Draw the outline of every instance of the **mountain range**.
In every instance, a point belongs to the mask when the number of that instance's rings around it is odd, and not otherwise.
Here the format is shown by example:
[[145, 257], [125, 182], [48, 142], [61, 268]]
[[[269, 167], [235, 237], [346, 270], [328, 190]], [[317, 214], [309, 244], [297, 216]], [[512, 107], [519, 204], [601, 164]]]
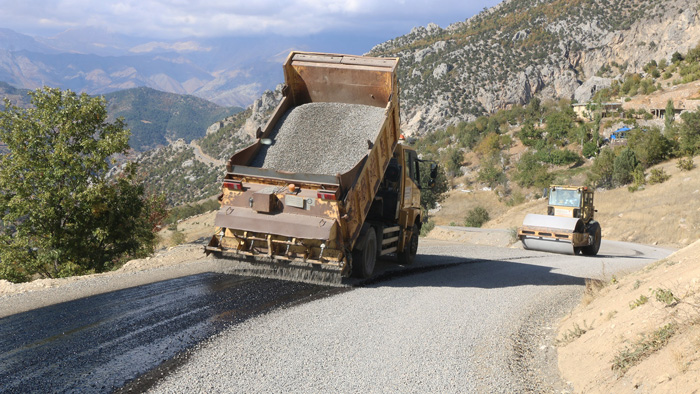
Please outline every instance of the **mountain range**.
[[[103, 95], [107, 102], [108, 122], [112, 122], [119, 117], [123, 118], [131, 132], [130, 145], [135, 151], [140, 152], [166, 145], [180, 139], [187, 143], [195, 139], [204, 137], [208, 128], [212, 125], [223, 119], [242, 111], [241, 107], [223, 107], [206, 100], [190, 95], [182, 95], [164, 92], [145, 87], [140, 87], [117, 91]], [[0, 98], [8, 98], [13, 105], [25, 108], [30, 107], [30, 90], [15, 88], [4, 82], [0, 82]]]
[[[432, 24], [415, 28], [405, 35], [374, 46], [369, 55], [400, 57], [399, 76], [401, 104], [401, 126], [404, 134], [420, 136], [503, 109], [525, 104], [535, 97], [542, 101], [563, 99], [586, 102], [598, 92], [615, 84], [621, 85], [631, 74], [646, 80], [649, 62], [670, 62], [676, 53], [684, 54], [700, 44], [700, 19], [697, 1], [683, 0], [508, 0], [471, 18], [444, 28]], [[280, 88], [266, 92], [246, 110], [225, 120], [222, 127], [195, 142], [208, 155], [219, 160], [219, 164], [197, 170], [209, 179], [218, 179], [223, 173], [223, 162], [238, 148], [244, 146], [259, 125], [263, 125], [281, 96]], [[196, 158], [193, 146], [181, 145], [148, 152], [139, 160], [162, 176], [152, 177], [154, 186], [179, 184], [179, 190], [185, 190], [195, 174], [191, 164], [179, 171], [163, 171], [179, 164], [171, 158], [178, 154]], [[206, 197], [202, 194], [179, 195], [174, 191], [169, 196], [174, 204]]]
[[259, 37], [190, 39], [162, 41], [110, 33], [94, 28], [72, 29], [52, 37], [32, 37], [7, 29], [0, 29], [0, 80], [18, 88], [34, 89], [46, 85], [92, 94], [103, 94], [138, 87], [148, 87], [165, 92], [194, 95], [222, 106], [248, 106], [266, 90], [272, 88], [282, 81], [282, 63], [291, 49], [325, 51], [367, 51], [373, 44], [360, 34], [353, 41], [331, 35], [319, 35], [304, 37], [290, 37], [270, 36]]

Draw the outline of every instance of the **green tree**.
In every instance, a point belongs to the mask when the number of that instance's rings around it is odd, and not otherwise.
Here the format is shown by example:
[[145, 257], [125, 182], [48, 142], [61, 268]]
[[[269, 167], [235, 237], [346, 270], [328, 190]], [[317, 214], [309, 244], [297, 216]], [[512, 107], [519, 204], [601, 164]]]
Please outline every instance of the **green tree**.
[[461, 169], [462, 162], [464, 157], [463, 153], [460, 149], [452, 148], [447, 153], [447, 170], [451, 177], [462, 175]]
[[487, 160], [483, 161], [481, 167], [478, 172], [477, 179], [480, 182], [485, 183], [488, 187], [493, 188], [499, 185], [505, 185], [508, 180], [503, 167], [500, 162], [500, 156], [496, 155]]
[[694, 112], [687, 112], [680, 115], [683, 122], [680, 126], [679, 131], [679, 148], [681, 153], [689, 156], [693, 156], [700, 153], [700, 111]]
[[555, 111], [547, 117], [546, 123], [547, 141], [552, 144], [560, 146], [565, 146], [567, 143], [566, 139], [573, 127], [573, 120], [570, 115], [562, 111]]
[[553, 175], [547, 171], [547, 168], [539, 162], [534, 154], [530, 152], [526, 152], [521, 157], [516, 166], [516, 170], [513, 175], [513, 179], [520, 187], [537, 187], [541, 188], [548, 187], [553, 180]]
[[0, 278], [16, 281], [27, 280], [36, 274], [46, 277], [59, 277], [111, 269], [122, 257], [142, 255], [152, 250], [155, 238], [153, 231], [157, 220], [164, 216], [164, 198], [145, 198], [142, 184], [137, 180], [135, 166], [127, 166], [122, 176], [112, 182], [106, 178], [110, 156], [127, 152], [130, 133], [121, 120], [107, 124], [106, 100], [45, 87], [29, 93], [33, 108], [25, 109], [14, 106], [6, 99], [4, 112], [0, 112], [0, 138], [7, 146], [9, 153], [0, 157]]
[[594, 162], [588, 177], [587, 183], [592, 186], [609, 188], [613, 186], [613, 177], [614, 163], [616, 155], [614, 150], [610, 149], [602, 149]]
[[666, 129], [670, 129], [672, 127], [674, 119], [675, 111], [674, 105], [672, 100], [668, 100], [665, 109], [665, 127]]
[[626, 147], [621, 150], [614, 160], [613, 168], [612, 181], [615, 186], [622, 186], [630, 183], [635, 179], [633, 174], [639, 163], [632, 149]]
[[421, 183], [421, 206], [425, 211], [436, 208], [438, 203], [444, 200], [446, 191], [449, 191], [449, 185], [445, 171], [442, 167], [438, 166], [435, 183], [431, 188], [429, 184], [430, 180], [430, 168], [429, 163], [420, 163]]
[[517, 133], [517, 137], [521, 140], [524, 145], [529, 146], [535, 146], [542, 138], [543, 130], [535, 127], [532, 121], [527, 121], [522, 127], [520, 131]]
[[644, 167], [647, 168], [664, 160], [671, 154], [671, 143], [662, 133], [660, 128], [656, 127], [652, 127], [649, 129], [635, 129], [628, 133], [628, 145], [634, 152], [635, 156]]

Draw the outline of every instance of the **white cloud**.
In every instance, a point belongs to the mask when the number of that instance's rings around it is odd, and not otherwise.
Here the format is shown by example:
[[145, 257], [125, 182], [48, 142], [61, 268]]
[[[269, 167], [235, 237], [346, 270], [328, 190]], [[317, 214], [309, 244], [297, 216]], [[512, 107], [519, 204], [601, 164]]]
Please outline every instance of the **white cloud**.
[[434, 22], [442, 25], [463, 20], [480, 11], [485, 5], [492, 6], [501, 0], [489, 0], [482, 2], [451, 0], [440, 1], [414, 0], [199, 0], [60, 0], [56, 1], [34, 0], [0, 0], [0, 26], [27, 33], [33, 29], [53, 29], [57, 32], [64, 29], [80, 26], [101, 28], [129, 35], [167, 39], [176, 39], [190, 36], [199, 37], [263, 34], [278, 34], [290, 36], [300, 36], [326, 31], [379, 31], [396, 30], [398, 35], [408, 32], [411, 27]]

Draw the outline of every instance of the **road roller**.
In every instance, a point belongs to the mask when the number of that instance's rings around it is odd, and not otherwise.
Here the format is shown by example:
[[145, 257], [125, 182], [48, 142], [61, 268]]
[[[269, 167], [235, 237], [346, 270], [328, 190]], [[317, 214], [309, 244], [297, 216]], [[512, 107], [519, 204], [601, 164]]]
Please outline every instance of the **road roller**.
[[547, 215], [533, 214], [527, 214], [522, 225], [518, 230], [518, 237], [526, 249], [566, 254], [594, 256], [598, 253], [602, 238], [600, 224], [594, 220], [594, 191], [586, 187], [554, 185], [548, 188], [548, 202]]

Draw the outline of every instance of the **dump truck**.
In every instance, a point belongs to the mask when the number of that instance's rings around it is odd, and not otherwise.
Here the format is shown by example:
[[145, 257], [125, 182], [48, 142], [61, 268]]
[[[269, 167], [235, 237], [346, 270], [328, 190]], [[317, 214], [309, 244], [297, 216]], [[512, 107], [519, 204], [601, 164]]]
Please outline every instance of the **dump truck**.
[[589, 256], [596, 256], [599, 250], [602, 237], [600, 224], [594, 220], [594, 191], [586, 187], [554, 185], [548, 189], [548, 202], [547, 215], [527, 214], [522, 225], [518, 230], [518, 237], [526, 249], [566, 254], [581, 254]]
[[[221, 206], [215, 217], [215, 232], [206, 248], [206, 252], [247, 264], [249, 272], [288, 279], [330, 283], [339, 282], [348, 277], [370, 278], [379, 257], [394, 253], [399, 263], [407, 265], [413, 262], [417, 251], [421, 221], [420, 196], [420, 161], [414, 149], [400, 144], [399, 90], [396, 72], [399, 58], [382, 58], [292, 51], [283, 65], [284, 76], [283, 97], [263, 129], [258, 129], [255, 142], [234, 154], [227, 163], [220, 199]], [[431, 168], [430, 177], [435, 178], [437, 168]]]

